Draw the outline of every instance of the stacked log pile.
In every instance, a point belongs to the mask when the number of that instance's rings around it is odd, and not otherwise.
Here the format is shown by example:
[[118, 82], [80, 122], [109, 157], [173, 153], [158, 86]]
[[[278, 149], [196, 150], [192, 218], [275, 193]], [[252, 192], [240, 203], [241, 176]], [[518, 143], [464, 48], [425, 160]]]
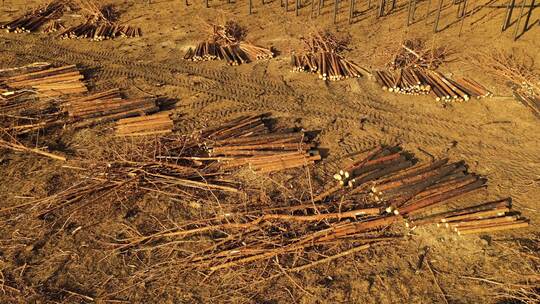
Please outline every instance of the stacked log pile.
[[473, 205], [473, 206], [441, 213], [421, 218], [412, 218], [405, 225], [412, 228], [419, 226], [430, 224], [435, 224], [439, 227], [443, 227], [448, 228], [459, 235], [464, 235], [507, 230], [527, 227], [529, 223], [528, 219], [522, 217], [518, 212], [512, 211], [511, 197], [505, 199]]
[[206, 144], [210, 156], [218, 158], [222, 164], [222, 168], [228, 169], [246, 166], [257, 172], [266, 173], [310, 165], [321, 159], [315, 146], [303, 132], [272, 132], [266, 127], [264, 115], [242, 117], [218, 127], [203, 131], [202, 137], [210, 139]]
[[415, 95], [423, 95], [430, 94], [438, 101], [467, 101], [471, 98], [476, 98], [478, 99], [492, 96], [492, 93], [479, 83], [469, 78], [461, 78], [453, 79], [445, 76], [441, 73], [433, 70], [428, 70], [420, 68], [404, 68], [396, 71], [387, 70], [375, 71], [376, 78], [377, 82], [381, 85], [383, 90], [400, 94]]
[[124, 99], [121, 95], [119, 89], [112, 89], [112, 90], [101, 92], [86, 96], [71, 99], [67, 101], [63, 108], [67, 113], [70, 120], [75, 127], [85, 127], [100, 123], [104, 123], [114, 121], [119, 119], [155, 113], [159, 111], [159, 107], [156, 102], [155, 98]]
[[116, 122], [115, 131], [116, 136], [142, 136], [166, 134], [172, 133], [173, 129], [173, 123], [169, 113], [164, 112], [150, 115], [121, 119]]
[[0, 28], [4, 29], [8, 32], [13, 32], [17, 33], [26, 32], [36, 32], [49, 23], [54, 23], [54, 19], [57, 19], [61, 17], [67, 7], [66, 1], [55, 0], [42, 7], [36, 9], [25, 14], [24, 15], [6, 23], [0, 24]]
[[[64, 1], [56, 0], [44, 6], [29, 12], [22, 16], [4, 24], [0, 24], [0, 28], [4, 28], [9, 32], [34, 32], [41, 30], [45, 33], [50, 33], [60, 31], [59, 37], [64, 38], [75, 38], [79, 39], [86, 38], [98, 41], [120, 37], [126, 37], [130, 38], [142, 36], [142, 30], [138, 27], [123, 25], [118, 23], [118, 14], [112, 5], [108, 5], [100, 7], [92, 0], [78, 0]], [[85, 22], [74, 25], [66, 28], [61, 20], [67, 10], [72, 11], [80, 11], [85, 18]]]
[[302, 72], [317, 73], [320, 79], [335, 81], [353, 77], [360, 77], [367, 74], [367, 71], [354, 63], [344, 58], [340, 53], [347, 49], [348, 40], [344, 39], [339, 39], [329, 31], [324, 33], [316, 33], [307, 38], [302, 39], [306, 46], [305, 51], [299, 54], [291, 53], [291, 59], [292, 71], [297, 72]]
[[474, 97], [478, 99], [492, 96], [492, 93], [482, 85], [475, 81], [469, 78], [454, 78], [448, 77], [437, 71], [437, 68], [444, 63], [448, 55], [448, 51], [443, 47], [428, 47], [424, 41], [419, 39], [411, 39], [404, 42], [388, 65], [388, 69], [375, 71], [376, 80], [381, 86], [383, 90], [400, 94], [415, 95], [425, 95], [430, 94], [438, 101], [443, 101], [447, 102], [456, 101], [467, 101]]
[[75, 65], [71, 65], [54, 68], [47, 65], [35, 65], [32, 69], [28, 70], [23, 69], [17, 70], [21, 73], [17, 73], [13, 69], [10, 74], [6, 76], [0, 75], [0, 85], [12, 89], [15, 95], [18, 90], [30, 90], [36, 92], [38, 96], [47, 97], [56, 97], [58, 96], [87, 93], [87, 89], [83, 81], [84, 77]]
[[238, 65], [264, 59], [270, 59], [274, 57], [274, 52], [270, 49], [254, 45], [245, 41], [247, 30], [234, 21], [229, 21], [222, 25], [212, 25], [212, 33], [209, 39], [201, 42], [194, 48], [189, 48], [183, 58], [186, 60], [197, 61], [222, 60], [226, 61], [229, 65]]
[[73, 26], [66, 29], [59, 34], [59, 37], [66, 39], [90, 39], [94, 41], [100, 41], [112, 39], [119, 37], [131, 38], [140, 37], [142, 36], [142, 32], [141, 28], [127, 25], [120, 25], [99, 19], [97, 20], [89, 20], [85, 23]]

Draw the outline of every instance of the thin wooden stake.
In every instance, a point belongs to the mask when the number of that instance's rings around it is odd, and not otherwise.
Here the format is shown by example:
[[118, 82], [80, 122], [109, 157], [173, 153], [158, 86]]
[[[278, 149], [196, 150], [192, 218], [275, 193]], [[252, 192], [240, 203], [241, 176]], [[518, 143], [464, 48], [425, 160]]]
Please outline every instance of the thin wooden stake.
[[252, 0], [249, 0], [249, 15], [253, 14], [252, 13]]
[[507, 5], [505, 18], [503, 21], [502, 32], [504, 32], [508, 27], [509, 26], [513, 11], [515, 3], [515, 0], [509, 0]]
[[355, 4], [355, 0], [350, 0], [350, 5], [349, 20], [349, 24], [352, 24], [352, 22], [354, 15]]
[[334, 15], [333, 19], [334, 25], [337, 21], [337, 14], [339, 7], [339, 0], [335, 0], [334, 13]]
[[439, 5], [435, 21], [434, 28], [434, 33], [437, 33], [438, 31], [438, 26], [441, 13], [444, 0], [439, 0]]
[[300, 5], [299, 0], [296, 0], [295, 3], [295, 8], [296, 16], [299, 16], [299, 7]]
[[515, 25], [516, 27], [514, 33], [514, 41], [516, 41], [519, 37], [519, 29], [521, 21], [527, 0], [522, 0], [522, 3], [519, 15]]
[[463, 5], [461, 17], [461, 23], [460, 27], [459, 36], [461, 36], [465, 19], [466, 15], [467, 0], [463, 0]]

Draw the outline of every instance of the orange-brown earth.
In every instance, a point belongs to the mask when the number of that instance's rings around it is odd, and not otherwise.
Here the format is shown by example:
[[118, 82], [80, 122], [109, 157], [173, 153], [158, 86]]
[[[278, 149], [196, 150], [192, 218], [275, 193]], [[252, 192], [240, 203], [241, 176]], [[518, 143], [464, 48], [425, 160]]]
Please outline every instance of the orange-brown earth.
[[[255, 271], [258, 265], [212, 274], [208, 280], [195, 281], [186, 274], [164, 284], [129, 285], [124, 279], [144, 266], [145, 261], [127, 262], [120, 257], [104, 261], [105, 253], [94, 241], [97, 236], [111, 234], [129, 220], [124, 215], [136, 205], [141, 214], [135, 221], [143, 222], [170, 209], [186, 213], [183, 202], [159, 202], [147, 198], [114, 208], [110, 212], [96, 211], [91, 219], [82, 217], [75, 220], [85, 228], [73, 235], [61, 229], [52, 230], [49, 222], [36, 219], [23, 228], [5, 220], [0, 225], [0, 303], [71, 303], [113, 300], [137, 303], [445, 303], [523, 303], [511, 298], [508, 290], [519, 290], [523, 284], [539, 292], [540, 246], [539, 212], [540, 178], [540, 122], [529, 110], [513, 98], [504, 81], [470, 60], [477, 52], [498, 49], [525, 52], [537, 63], [540, 59], [540, 30], [535, 24], [514, 43], [513, 27], [501, 34], [504, 1], [467, 1], [476, 12], [466, 20], [460, 37], [460, 23], [455, 23], [456, 7], [448, 5], [441, 18], [441, 32], [432, 34], [433, 13], [426, 22], [424, 17], [428, 1], [419, 1], [416, 24], [405, 27], [407, 1], [397, 1], [397, 9], [381, 19], [375, 18], [375, 9], [366, 11], [368, 1], [357, 1], [357, 15], [352, 25], [348, 24], [348, 2], [341, 2], [337, 25], [332, 24], [333, 2], [326, 1], [321, 16], [310, 16], [311, 2], [301, 1], [300, 16], [296, 17], [291, 3], [287, 14], [277, 1], [255, 2], [252, 16], [248, 14], [248, 2], [210, 1], [210, 8], [204, 8], [204, 2], [155, 0], [150, 4], [142, 1], [103, 1], [115, 4], [121, 11], [121, 20], [143, 28], [144, 37], [98, 42], [82, 40], [60, 40], [44, 34], [0, 34], [0, 67], [11, 67], [38, 61], [79, 65], [86, 71], [92, 90], [122, 87], [132, 96], [161, 95], [179, 100], [173, 114], [178, 132], [189, 131], [246, 113], [273, 112], [279, 124], [320, 131], [319, 144], [330, 153], [311, 173], [319, 180], [330, 180], [339, 156], [380, 144], [400, 143], [420, 158], [443, 157], [466, 160], [471, 170], [489, 178], [489, 189], [467, 197], [467, 201], [481, 201], [512, 195], [515, 207], [531, 220], [531, 228], [482, 236], [460, 237], [435, 228], [417, 229], [398, 245], [380, 246], [301, 273], [252, 284], [243, 274]], [[452, 61], [441, 66], [442, 72], [471, 77], [486, 85], [496, 95], [492, 98], [443, 105], [430, 97], [393, 95], [382, 91], [370, 78], [350, 79], [337, 83], [323, 83], [313, 75], [290, 72], [288, 53], [302, 47], [299, 37], [324, 27], [351, 34], [352, 42], [346, 57], [367, 68], [382, 67], [402, 40], [409, 37], [420, 37], [452, 49]], [[24, 202], [27, 198], [49, 195], [70, 184], [71, 172], [52, 160], [2, 151], [0, 158], [0, 208]], [[230, 68], [220, 62], [191, 63], [181, 60], [184, 52], [207, 35], [206, 23], [234, 19], [249, 28], [248, 39], [255, 44], [274, 47], [281, 53], [276, 58]], [[110, 140], [105, 126], [76, 132], [66, 131], [49, 140], [59, 148], [81, 156], [99, 152], [102, 145]], [[6, 0], [1, 8], [0, 22], [8, 20], [45, 1]], [[531, 8], [530, 24], [538, 23], [540, 12]], [[427, 266], [418, 267], [418, 261], [427, 249]], [[283, 181], [295, 175], [294, 171], [277, 178]], [[263, 182], [261, 187], [271, 188], [272, 183]], [[265, 177], [250, 178], [267, 181]]]

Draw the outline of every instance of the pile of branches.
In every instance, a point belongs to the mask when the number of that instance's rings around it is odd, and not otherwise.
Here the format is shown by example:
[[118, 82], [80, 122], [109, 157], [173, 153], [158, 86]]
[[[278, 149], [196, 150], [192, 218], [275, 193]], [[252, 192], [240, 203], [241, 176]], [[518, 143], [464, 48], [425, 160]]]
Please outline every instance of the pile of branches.
[[533, 112], [536, 116], [540, 117], [540, 74], [534, 64], [534, 60], [530, 58], [523, 52], [515, 51], [508, 53], [499, 50], [495, 50], [490, 53], [477, 53], [471, 59], [479, 66], [508, 82], [513, 91], [515, 97]]
[[183, 58], [186, 60], [197, 61], [220, 60], [224, 60], [231, 65], [237, 65], [252, 62], [256, 60], [269, 59], [274, 57], [274, 52], [270, 49], [257, 46], [245, 41], [247, 34], [246, 28], [233, 21], [228, 21], [223, 25], [211, 25], [212, 31], [209, 39], [201, 42], [194, 48], [189, 48]]
[[335, 81], [353, 77], [360, 77], [367, 73], [365, 69], [346, 59], [340, 54], [348, 48], [350, 38], [340, 38], [328, 31], [323, 33], [315, 33], [306, 38], [301, 39], [305, 45], [305, 50], [299, 54], [291, 53], [291, 59], [292, 71], [297, 72], [304, 72], [317, 73], [320, 79]]
[[476, 98], [478, 99], [492, 96], [491, 92], [481, 84], [469, 78], [458, 78], [454, 79], [445, 76], [438, 71], [420, 68], [403, 68], [396, 71], [390, 70], [386, 70], [374, 71], [376, 81], [380, 84], [383, 90], [400, 94], [413, 95], [426, 95], [431, 93], [435, 100], [448, 102], [453, 101], [467, 101], [471, 98]]
[[[4, 28], [9, 32], [36, 32], [40, 30], [46, 33], [61, 31], [58, 37], [65, 38], [87, 38], [98, 41], [120, 37], [138, 37], [142, 36], [142, 31], [140, 28], [127, 25], [122, 25], [118, 23], [118, 12], [110, 5], [100, 7], [92, 0], [75, 0], [65, 1], [55, 0], [44, 6], [29, 12], [22, 16], [4, 24], [0, 24], [0, 28]], [[68, 10], [71, 11], [81, 11], [86, 20], [84, 23], [78, 24], [67, 28], [60, 20]]]
[[[267, 136], [271, 137], [272, 133], [270, 129], [261, 127], [268, 118], [267, 114], [242, 117], [218, 127], [207, 128], [190, 134], [171, 134], [155, 137], [151, 140], [120, 140], [112, 142], [107, 149], [106, 155], [98, 159], [89, 160], [73, 158], [66, 167], [77, 171], [79, 178], [74, 180], [74, 186], [64, 190], [52, 196], [32, 201], [33, 210], [39, 210], [39, 217], [61, 210], [77, 210], [114, 193], [121, 196], [132, 196], [139, 197], [147, 193], [152, 193], [174, 197], [197, 198], [201, 191], [239, 193], [241, 192], [240, 184], [230, 179], [234, 172], [222, 158], [210, 155], [209, 146], [236, 140]], [[280, 162], [278, 157], [295, 154], [293, 150], [274, 149], [267, 147], [254, 147], [251, 151], [265, 152], [267, 157], [275, 156], [277, 160], [268, 159], [264, 172], [273, 172], [308, 165], [310, 161], [307, 155], [305, 161], [298, 162], [293, 167], [290, 162]], [[244, 160], [245, 165], [249, 165], [252, 157], [261, 160], [249, 154], [228, 158], [240, 161]], [[278, 137], [286, 138], [287, 130], [273, 133]], [[305, 156], [306, 152], [300, 147], [295, 151], [300, 155]], [[13, 207], [12, 210], [25, 207], [25, 205]], [[290, 132], [296, 138], [297, 132]], [[283, 140], [285, 145], [291, 140]]]
[[448, 59], [449, 53], [448, 49], [444, 47], [428, 47], [425, 41], [419, 38], [415, 39], [410, 39], [403, 42], [395, 55], [389, 64], [389, 68], [392, 69], [413, 68], [436, 69]]

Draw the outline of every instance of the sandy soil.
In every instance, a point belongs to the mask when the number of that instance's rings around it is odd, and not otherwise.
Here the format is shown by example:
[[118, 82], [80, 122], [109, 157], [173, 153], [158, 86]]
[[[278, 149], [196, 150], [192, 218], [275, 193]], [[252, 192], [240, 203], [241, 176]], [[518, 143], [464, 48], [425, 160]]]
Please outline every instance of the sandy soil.
[[[184, 1], [113, 1], [122, 11], [121, 20], [143, 27], [143, 38], [99, 42], [54, 39], [43, 34], [0, 34], [0, 67], [9, 67], [38, 61], [77, 64], [85, 68], [93, 90], [121, 87], [131, 95], [161, 95], [179, 100], [174, 113], [177, 131], [188, 131], [246, 113], [273, 112], [280, 124], [298, 126], [310, 130], [320, 130], [319, 141], [330, 153], [323, 163], [315, 168], [313, 173], [322, 181], [336, 171], [335, 161], [342, 155], [378, 144], [401, 144], [420, 158], [443, 157], [466, 160], [471, 170], [489, 178], [489, 189], [467, 199], [479, 201], [508, 196], [514, 197], [514, 205], [533, 223], [529, 229], [483, 237], [458, 238], [453, 235], [421, 229], [408, 236], [408, 241], [390, 248], [380, 248], [291, 277], [283, 277], [236, 292], [230, 289], [247, 282], [230, 282], [242, 275], [227, 274], [201, 283], [190, 280], [171, 281], [168, 286], [145, 286], [118, 293], [113, 298], [129, 302], [182, 303], [421, 303], [444, 302], [438, 284], [450, 303], [511, 303], [506, 296], [496, 297], [502, 286], [469, 277], [484, 278], [495, 282], [524, 283], [529, 275], [539, 275], [539, 257], [530, 255], [540, 249], [539, 209], [540, 181], [540, 121], [526, 108], [514, 99], [504, 82], [465, 59], [477, 52], [496, 48], [525, 51], [538, 63], [540, 59], [540, 26], [534, 26], [513, 43], [513, 27], [501, 34], [500, 29], [504, 13], [503, 1], [468, 1], [489, 5], [466, 19], [461, 36], [459, 23], [454, 23], [456, 7], [446, 9], [441, 19], [442, 32], [432, 35], [433, 14], [425, 21], [426, 1], [419, 2], [417, 23], [405, 28], [406, 1], [399, 1], [396, 11], [378, 21], [373, 9], [365, 12], [368, 1], [358, 1], [354, 24], [348, 25], [348, 2], [342, 2], [337, 26], [332, 24], [333, 3], [325, 1], [322, 17], [310, 17], [311, 2], [305, 2], [297, 18], [292, 10], [286, 14], [278, 1], [255, 2], [253, 15], [247, 15], [247, 2], [210, 1], [210, 8], [204, 8], [204, 2], [185, 5]], [[330, 28], [351, 34], [353, 44], [346, 56], [365, 67], [383, 66], [396, 42], [407, 37], [421, 37], [449, 46], [454, 52], [453, 61], [441, 67], [444, 72], [472, 77], [488, 86], [495, 94], [494, 98], [445, 105], [426, 97], [398, 96], [383, 92], [371, 79], [352, 79], [337, 83], [323, 83], [311, 75], [289, 72], [289, 51], [301, 48], [300, 36], [320, 28]], [[119, 207], [98, 224], [92, 223], [75, 236], [60, 233], [39, 235], [29, 232], [51, 224], [36, 221], [35, 227], [14, 227], [8, 223], [0, 224], [2, 235], [21, 238], [31, 235], [19, 249], [0, 242], [0, 283], [18, 290], [0, 289], [0, 301], [85, 303], [83, 298], [55, 291], [65, 285], [95, 297], [123, 289], [121, 278], [133, 271], [125, 262], [100, 263], [92, 238], [95, 233], [108, 233], [124, 220], [125, 207]], [[206, 35], [205, 22], [234, 18], [249, 28], [248, 39], [256, 44], [275, 47], [282, 54], [274, 59], [231, 68], [219, 62], [194, 63], [182, 61], [183, 52]], [[69, 183], [69, 172], [50, 161], [22, 155], [2, 154], [0, 158], [0, 207], [20, 202], [17, 197], [46, 195]], [[67, 132], [50, 141], [76, 154], [81, 154], [102, 142], [106, 127], [74, 133]], [[7, 20], [44, 1], [7, 0], [1, 9], [0, 22]], [[160, 207], [147, 202], [134, 202], [146, 214], [158, 213]], [[418, 260], [428, 246], [428, 261], [435, 275], [425, 268], [417, 269]], [[540, 17], [537, 9], [531, 13], [530, 24]]]

